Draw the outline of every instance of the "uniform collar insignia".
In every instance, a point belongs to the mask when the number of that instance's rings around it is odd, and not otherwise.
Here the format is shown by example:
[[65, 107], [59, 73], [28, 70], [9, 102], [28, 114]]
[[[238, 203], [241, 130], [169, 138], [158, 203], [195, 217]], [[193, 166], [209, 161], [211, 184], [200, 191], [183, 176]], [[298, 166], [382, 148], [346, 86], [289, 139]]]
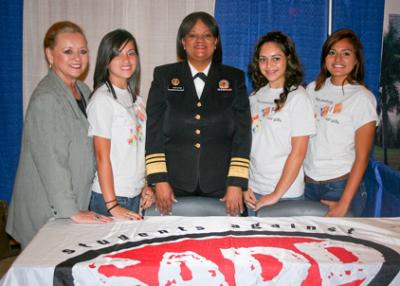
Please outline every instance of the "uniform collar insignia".
[[175, 78], [171, 79], [171, 85], [174, 86], [178, 86], [180, 84], [180, 80], [178, 78]]
[[170, 81], [170, 83], [168, 87], [168, 91], [177, 91], [179, 92], [184, 91], [184, 86], [182, 84], [181, 80], [178, 78], [172, 78]]
[[232, 91], [232, 88], [230, 87], [230, 83], [229, 81], [225, 79], [221, 79], [218, 84], [218, 89], [216, 90], [221, 91]]

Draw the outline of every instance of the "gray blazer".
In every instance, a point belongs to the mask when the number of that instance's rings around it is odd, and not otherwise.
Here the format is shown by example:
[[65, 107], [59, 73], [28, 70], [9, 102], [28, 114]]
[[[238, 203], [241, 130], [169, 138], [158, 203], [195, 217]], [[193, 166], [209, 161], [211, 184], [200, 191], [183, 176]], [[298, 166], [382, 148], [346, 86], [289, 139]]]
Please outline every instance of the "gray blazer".
[[[95, 171], [95, 162], [91, 138], [88, 135], [88, 121], [80, 109], [71, 92], [63, 82], [53, 71], [49, 70], [48, 75], [42, 79], [34, 91], [26, 113], [19, 164], [15, 180], [12, 197], [9, 209], [6, 231], [15, 239], [20, 242], [23, 248], [27, 245], [39, 229], [51, 218], [67, 218], [79, 211], [88, 209], [91, 185]], [[77, 86], [87, 102], [91, 90], [82, 82], [78, 81]]]

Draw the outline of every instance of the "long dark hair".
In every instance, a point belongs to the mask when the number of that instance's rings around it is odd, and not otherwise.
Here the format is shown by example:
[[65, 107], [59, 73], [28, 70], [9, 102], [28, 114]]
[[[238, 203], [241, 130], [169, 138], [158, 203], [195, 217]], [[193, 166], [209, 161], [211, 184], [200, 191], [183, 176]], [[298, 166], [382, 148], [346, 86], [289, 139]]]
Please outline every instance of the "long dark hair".
[[205, 12], [193, 12], [184, 18], [179, 28], [177, 35], [176, 43], [177, 49], [177, 55], [180, 60], [187, 60], [187, 55], [182, 43], [183, 38], [190, 32], [197, 22], [199, 20], [203, 22], [210, 30], [213, 36], [217, 39], [217, 43], [216, 48], [213, 54], [213, 62], [221, 63], [222, 59], [222, 49], [220, 35], [218, 25], [214, 17], [209, 14]]
[[134, 47], [137, 55], [137, 63], [135, 71], [132, 76], [128, 80], [128, 89], [132, 96], [133, 103], [135, 102], [140, 90], [140, 60], [138, 47], [135, 39], [132, 34], [125, 30], [121, 29], [117, 29], [105, 35], [102, 39], [99, 46], [94, 74], [94, 92], [105, 83], [115, 99], [117, 98], [115, 91], [109, 79], [109, 72], [108, 67], [110, 63], [120, 52], [128, 42], [133, 42]]
[[350, 29], [340, 29], [331, 34], [327, 39], [324, 44], [322, 48], [321, 55], [321, 69], [319, 74], [316, 80], [315, 90], [319, 90], [323, 85], [328, 77], [331, 75], [326, 66], [325, 60], [329, 52], [336, 43], [346, 38], [352, 45], [354, 49], [355, 55], [357, 62], [352, 71], [347, 75], [346, 80], [351, 84], [360, 84], [365, 86], [364, 79], [364, 65], [363, 46], [360, 40], [354, 32]]
[[259, 89], [268, 84], [268, 80], [262, 73], [259, 66], [259, 56], [262, 46], [266, 43], [271, 42], [276, 43], [285, 55], [287, 62], [283, 91], [280, 95], [279, 99], [275, 99], [275, 103], [277, 104], [277, 110], [281, 109], [285, 103], [289, 92], [294, 90], [303, 83], [303, 71], [302, 66], [296, 52], [294, 43], [288, 35], [278, 31], [276, 32], [270, 32], [260, 38], [257, 43], [249, 69], [251, 74], [254, 91], [256, 93]]

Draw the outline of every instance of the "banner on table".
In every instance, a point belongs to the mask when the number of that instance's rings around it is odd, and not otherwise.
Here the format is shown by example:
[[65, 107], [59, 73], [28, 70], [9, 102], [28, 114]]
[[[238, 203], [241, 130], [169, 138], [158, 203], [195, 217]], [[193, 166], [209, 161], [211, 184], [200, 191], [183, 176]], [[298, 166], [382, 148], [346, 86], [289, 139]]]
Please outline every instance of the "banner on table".
[[296, 221], [272, 220], [263, 221], [226, 218], [198, 219], [177, 218], [166, 221], [159, 218], [153, 218], [136, 229], [133, 237], [130, 228], [122, 228], [106, 237], [81, 242], [81, 247], [88, 250], [78, 255], [74, 255], [75, 248], [65, 248], [64, 252], [71, 252], [70, 257], [56, 266], [54, 280], [55, 284], [84, 285], [93, 281], [100, 284], [111, 285], [388, 285], [398, 274], [400, 265], [399, 252], [387, 246], [388, 237], [384, 235], [372, 239], [367, 235], [369, 226], [362, 224], [337, 225], [335, 220], [313, 221], [309, 223]]
[[295, 218], [246, 218], [224, 217], [191, 218], [190, 217], [148, 217], [141, 221], [116, 221], [110, 224], [98, 225], [79, 225], [66, 220], [50, 221], [39, 233], [13, 266], [5, 282], [20, 281], [4, 285], [22, 285], [27, 281], [34, 285], [247, 285], [400, 285], [400, 225], [396, 219], [367, 219], [299, 217]]

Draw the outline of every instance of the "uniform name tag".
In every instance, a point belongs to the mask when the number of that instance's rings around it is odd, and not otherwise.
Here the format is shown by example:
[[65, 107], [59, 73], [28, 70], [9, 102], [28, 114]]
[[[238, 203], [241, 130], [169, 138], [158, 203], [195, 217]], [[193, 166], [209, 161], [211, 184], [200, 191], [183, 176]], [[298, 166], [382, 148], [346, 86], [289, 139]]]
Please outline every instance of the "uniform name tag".
[[232, 89], [230, 88], [218, 88], [217, 91], [226, 92], [232, 91]]
[[176, 91], [180, 92], [184, 91], [184, 87], [182, 86], [168, 86], [168, 91]]

